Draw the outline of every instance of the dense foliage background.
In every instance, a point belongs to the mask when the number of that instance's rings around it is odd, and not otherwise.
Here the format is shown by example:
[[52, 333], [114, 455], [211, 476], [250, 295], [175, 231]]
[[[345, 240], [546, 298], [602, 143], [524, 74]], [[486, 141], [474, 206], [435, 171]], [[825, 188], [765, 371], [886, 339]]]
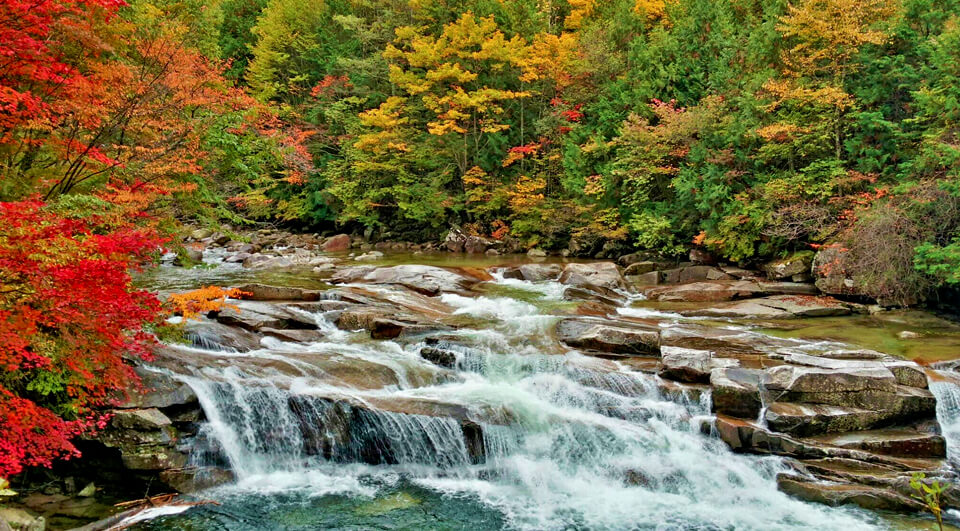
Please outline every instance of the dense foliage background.
[[89, 408], [118, 398], [130, 377], [121, 358], [142, 355], [160, 303], [130, 285], [129, 270], [150, 261], [165, 238], [187, 219], [211, 225], [274, 222], [301, 229], [361, 231], [376, 239], [436, 240], [452, 226], [523, 249], [568, 250], [576, 255], [611, 256], [638, 248], [676, 257], [696, 246], [730, 262], [751, 262], [811, 249], [827, 249], [864, 294], [901, 303], [917, 303], [942, 286], [960, 283], [960, 0], [128, 0], [0, 0], [0, 372], [0, 476], [74, 452], [68, 438], [95, 425]]

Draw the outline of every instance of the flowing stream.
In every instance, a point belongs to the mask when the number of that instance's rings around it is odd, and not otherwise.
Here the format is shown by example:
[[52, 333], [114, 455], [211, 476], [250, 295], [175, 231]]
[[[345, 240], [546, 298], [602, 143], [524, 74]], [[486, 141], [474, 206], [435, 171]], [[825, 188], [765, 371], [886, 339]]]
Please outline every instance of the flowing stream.
[[[194, 389], [208, 418], [194, 444], [194, 463], [228, 465], [238, 480], [199, 495], [219, 502], [133, 524], [138, 529], [666, 529], [840, 530], [886, 528], [889, 524], [874, 512], [804, 503], [777, 491], [775, 475], [786, 468], [780, 458], [735, 454], [702, 428], [709, 416], [709, 393], [680, 395], [665, 389], [655, 377], [614, 361], [590, 357], [562, 348], [549, 332], [558, 318], [550, 310], [563, 305], [559, 284], [496, 279], [497, 288], [480, 297], [443, 294], [439, 300], [472, 325], [446, 334], [450, 349], [457, 351], [455, 370], [442, 369], [420, 358], [421, 342], [371, 341], [367, 332], [338, 331], [324, 312], [312, 316], [326, 335], [319, 343], [297, 344], [266, 338], [260, 350], [236, 354], [208, 339], [204, 348], [182, 348], [189, 360], [174, 375]], [[960, 388], [953, 382], [932, 385], [942, 407], [940, 413], [954, 456], [960, 437]], [[799, 349], [815, 344], [796, 341]]]

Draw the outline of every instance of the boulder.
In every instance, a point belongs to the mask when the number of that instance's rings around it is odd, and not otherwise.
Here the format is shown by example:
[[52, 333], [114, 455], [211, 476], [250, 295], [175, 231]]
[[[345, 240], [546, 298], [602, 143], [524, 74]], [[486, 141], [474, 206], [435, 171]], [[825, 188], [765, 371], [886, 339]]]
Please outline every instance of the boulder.
[[530, 249], [527, 253], [528, 256], [532, 258], [544, 258], [548, 255], [547, 254], [546, 252], [540, 249], [534, 248], [535, 249]]
[[361, 266], [343, 269], [334, 274], [331, 281], [341, 283], [355, 283], [388, 284], [400, 285], [422, 294], [433, 296], [443, 293], [462, 293], [467, 291], [478, 282], [477, 280], [450, 270], [432, 266], [414, 265], [400, 265], [398, 266], [374, 268], [370, 266]]
[[661, 346], [661, 367], [659, 371], [659, 376], [673, 380], [691, 383], [707, 383], [710, 379], [711, 373], [714, 368], [731, 367], [738, 365], [738, 361], [730, 359], [714, 358], [712, 351], [689, 349], [677, 347]]
[[160, 480], [169, 487], [180, 493], [192, 493], [233, 482], [235, 477], [232, 471], [217, 467], [186, 467], [182, 468], [161, 471], [159, 475]]
[[322, 291], [290, 287], [282, 287], [259, 284], [246, 284], [238, 287], [243, 294], [239, 297], [244, 300], [263, 301], [319, 301], [322, 297]]
[[560, 276], [562, 272], [562, 267], [558, 264], [525, 264], [518, 267], [522, 279], [533, 282], [552, 280], [557, 280]]
[[457, 357], [455, 352], [450, 350], [434, 347], [422, 347], [419, 354], [422, 358], [438, 366], [451, 369], [456, 367]]
[[345, 252], [349, 250], [351, 246], [351, 239], [349, 235], [345, 234], [338, 234], [328, 239], [323, 245], [323, 251], [328, 252]]
[[655, 271], [656, 267], [656, 263], [649, 261], [641, 261], [639, 262], [632, 263], [625, 268], [624, 275], [629, 276], [634, 276], [641, 275]]
[[202, 228], [194, 230], [190, 235], [190, 238], [197, 241], [206, 239], [213, 235], [213, 231], [207, 228]]
[[715, 413], [748, 419], [755, 419], [759, 416], [762, 406], [760, 390], [760, 382], [764, 372], [756, 369], [728, 368], [718, 368], [711, 370], [709, 381], [712, 389], [711, 398], [711, 410]]
[[128, 389], [128, 398], [117, 407], [124, 408], [165, 408], [188, 405], [197, 404], [198, 400], [197, 396], [188, 385], [173, 378], [165, 373], [146, 369], [142, 367], [135, 367], [135, 371], [140, 378], [141, 385]]
[[216, 315], [216, 320], [225, 325], [238, 327], [252, 331], [257, 331], [263, 328], [286, 329], [314, 329], [318, 328], [315, 318], [311, 315], [289, 310], [280, 305], [265, 302], [249, 301], [238, 301], [233, 308], [225, 308]]
[[765, 271], [769, 279], [776, 280], [788, 279], [796, 275], [806, 275], [810, 273], [814, 255], [814, 251], [801, 251], [784, 258], [770, 261], [762, 266], [763, 271]]
[[556, 334], [559, 340], [571, 347], [621, 355], [634, 355], [659, 356], [660, 351], [659, 342], [660, 336], [658, 328], [639, 325], [615, 323], [610, 321], [579, 318], [568, 318], [559, 322], [556, 327]]
[[831, 295], [856, 296], [863, 296], [862, 291], [852, 277], [846, 275], [843, 265], [845, 257], [838, 246], [822, 246], [813, 258], [812, 271], [816, 286], [821, 292]]
[[627, 285], [616, 265], [612, 262], [599, 262], [595, 263], [572, 263], [565, 266], [559, 278], [560, 282], [566, 285], [588, 289], [600, 288], [613, 291], [620, 290], [627, 290]]

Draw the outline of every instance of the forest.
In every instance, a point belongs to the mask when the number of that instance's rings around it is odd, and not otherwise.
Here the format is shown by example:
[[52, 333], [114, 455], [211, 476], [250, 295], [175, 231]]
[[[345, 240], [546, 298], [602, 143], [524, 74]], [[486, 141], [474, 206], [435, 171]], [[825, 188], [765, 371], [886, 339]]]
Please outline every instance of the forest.
[[640, 250], [675, 259], [697, 249], [730, 263], [751, 264], [800, 252], [834, 248], [837, 264], [870, 297], [904, 305], [921, 303], [960, 283], [960, 1], [950, 0], [0, 0], [0, 478], [76, 453], [70, 439], [98, 424], [93, 408], [108, 401], [134, 376], [125, 359], [147, 356], [164, 311], [156, 295], [135, 287], [131, 274], [157, 260], [162, 247], [177, 249], [184, 226], [252, 228], [268, 224], [299, 232], [347, 232], [378, 241], [439, 241], [454, 226], [471, 235], [508, 242], [519, 253], [533, 248], [593, 257]]

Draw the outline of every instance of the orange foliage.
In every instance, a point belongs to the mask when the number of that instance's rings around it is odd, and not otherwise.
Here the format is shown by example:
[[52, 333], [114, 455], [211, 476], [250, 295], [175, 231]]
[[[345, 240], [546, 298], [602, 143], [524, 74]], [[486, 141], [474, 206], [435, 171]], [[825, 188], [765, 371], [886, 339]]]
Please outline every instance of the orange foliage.
[[239, 298], [250, 293], [244, 292], [236, 288], [225, 289], [217, 286], [209, 286], [179, 294], [171, 294], [165, 303], [172, 313], [182, 315], [184, 319], [194, 319], [205, 313], [221, 311], [225, 308], [237, 310], [236, 306], [226, 302], [227, 298]]

